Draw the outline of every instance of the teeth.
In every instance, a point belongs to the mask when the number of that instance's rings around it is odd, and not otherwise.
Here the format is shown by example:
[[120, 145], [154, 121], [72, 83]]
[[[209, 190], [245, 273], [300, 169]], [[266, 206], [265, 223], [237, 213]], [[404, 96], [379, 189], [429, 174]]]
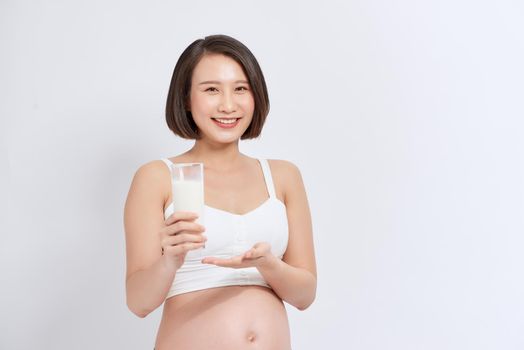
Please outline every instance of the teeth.
[[216, 118], [214, 119], [220, 122], [220, 123], [227, 124], [231, 124], [235, 122], [236, 122], [237, 119], [220, 119]]

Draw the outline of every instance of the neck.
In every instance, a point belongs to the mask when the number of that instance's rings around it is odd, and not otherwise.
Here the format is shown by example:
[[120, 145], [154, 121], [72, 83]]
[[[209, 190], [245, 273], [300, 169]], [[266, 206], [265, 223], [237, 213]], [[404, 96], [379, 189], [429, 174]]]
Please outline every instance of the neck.
[[185, 154], [199, 162], [203, 162], [206, 168], [219, 171], [227, 171], [238, 166], [240, 163], [243, 157], [239, 150], [239, 141], [226, 144], [212, 143], [202, 139], [196, 140], [194, 146]]

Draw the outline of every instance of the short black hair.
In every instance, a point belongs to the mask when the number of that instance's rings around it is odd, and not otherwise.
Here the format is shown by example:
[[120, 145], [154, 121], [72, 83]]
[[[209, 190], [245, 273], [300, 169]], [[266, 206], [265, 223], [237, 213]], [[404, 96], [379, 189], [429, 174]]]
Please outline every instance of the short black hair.
[[207, 36], [203, 39], [197, 39], [185, 49], [176, 63], [172, 77], [167, 98], [166, 109], [166, 121], [170, 130], [180, 137], [187, 139], [200, 139], [198, 130], [191, 113], [187, 108], [190, 96], [192, 73], [199, 61], [207, 54], [222, 54], [235, 60], [242, 68], [252, 91], [255, 103], [252, 121], [240, 139], [252, 139], [260, 135], [270, 108], [266, 83], [261, 69], [255, 57], [249, 49], [239, 41], [229, 36], [218, 34]]

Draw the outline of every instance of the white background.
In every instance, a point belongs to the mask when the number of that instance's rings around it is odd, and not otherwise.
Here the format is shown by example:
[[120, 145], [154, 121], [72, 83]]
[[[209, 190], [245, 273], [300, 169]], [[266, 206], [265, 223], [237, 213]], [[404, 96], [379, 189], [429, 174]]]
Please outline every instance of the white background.
[[313, 217], [318, 270], [317, 301], [303, 313], [288, 306], [294, 349], [524, 349], [524, 305], [524, 168], [523, 111], [524, 80], [523, 5], [518, 1], [408, 1], [377, 0], [304, 2], [177, 1], [2, 1], [0, 6], [1, 134], [0, 349], [152, 349], [161, 309], [141, 320], [125, 307], [125, 250], [122, 210], [133, 174], [141, 164], [184, 152], [191, 144], [172, 135], [164, 120], [165, 100], [173, 68], [181, 52], [195, 39], [218, 33], [230, 35], [245, 43], [259, 60], [269, 87], [271, 110], [261, 139], [243, 142], [240, 149], [251, 156], [288, 159], [300, 167], [307, 189]]

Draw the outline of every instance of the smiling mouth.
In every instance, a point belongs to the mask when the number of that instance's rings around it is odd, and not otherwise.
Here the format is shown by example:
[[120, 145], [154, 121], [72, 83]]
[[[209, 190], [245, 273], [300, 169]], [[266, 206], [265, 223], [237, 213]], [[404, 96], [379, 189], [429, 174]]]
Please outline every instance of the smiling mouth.
[[223, 128], [231, 128], [236, 126], [241, 118], [212, 118], [212, 119], [215, 123], [217, 125]]
[[223, 124], [232, 124], [236, 122], [236, 121], [240, 119], [241, 118], [211, 118], [214, 120], [219, 122]]

